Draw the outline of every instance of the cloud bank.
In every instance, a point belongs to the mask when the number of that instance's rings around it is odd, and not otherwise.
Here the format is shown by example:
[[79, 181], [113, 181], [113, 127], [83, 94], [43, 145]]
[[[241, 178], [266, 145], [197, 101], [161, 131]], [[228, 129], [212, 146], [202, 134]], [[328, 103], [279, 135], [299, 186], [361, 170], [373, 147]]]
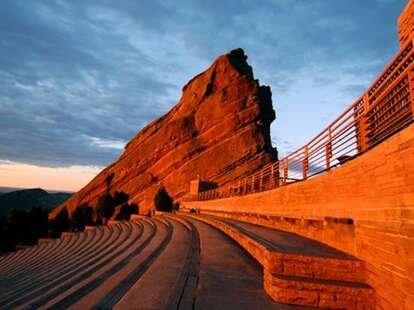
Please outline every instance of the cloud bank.
[[47, 167], [104, 166], [115, 160], [120, 154], [123, 146], [141, 128], [155, 118], [168, 111], [179, 99], [182, 86], [196, 74], [205, 69], [217, 56], [237, 47], [244, 48], [260, 82], [271, 86], [275, 108], [278, 116], [272, 128], [273, 140], [283, 154], [300, 145], [321, 129], [364, 90], [397, 50], [396, 19], [405, 4], [404, 0], [336, 1], [319, 0], [211, 1], [102, 1], [58, 0], [42, 1], [4, 0], [0, 12], [0, 159]]

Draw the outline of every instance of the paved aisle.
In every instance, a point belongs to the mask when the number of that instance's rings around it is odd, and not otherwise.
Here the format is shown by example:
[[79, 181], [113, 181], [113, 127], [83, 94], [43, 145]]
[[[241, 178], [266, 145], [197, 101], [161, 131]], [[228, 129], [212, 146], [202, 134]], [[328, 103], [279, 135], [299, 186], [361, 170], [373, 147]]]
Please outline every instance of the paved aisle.
[[224, 309], [236, 310], [243, 309], [296, 309], [296, 307], [287, 306], [274, 303], [265, 293], [263, 289], [263, 277], [261, 271], [261, 266], [234, 242], [222, 233], [206, 224], [189, 218], [186, 218], [195, 225], [199, 232], [200, 238], [200, 262], [199, 281], [196, 294], [195, 309]]

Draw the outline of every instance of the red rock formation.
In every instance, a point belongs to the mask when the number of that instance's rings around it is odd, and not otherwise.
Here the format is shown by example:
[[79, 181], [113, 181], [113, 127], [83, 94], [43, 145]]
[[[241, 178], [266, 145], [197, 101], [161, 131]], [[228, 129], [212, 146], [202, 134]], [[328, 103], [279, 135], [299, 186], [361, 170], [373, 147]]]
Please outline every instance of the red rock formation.
[[258, 80], [254, 80], [252, 69], [246, 62], [247, 57], [240, 48], [216, 59], [210, 68], [195, 77], [184, 86], [182, 96], [178, 104], [167, 113], [144, 128], [126, 145], [124, 152], [117, 161], [106, 168], [87, 185], [58, 208], [67, 207], [70, 214], [79, 204], [86, 203], [95, 206], [98, 198], [106, 191], [122, 191], [130, 195], [130, 201], [139, 204], [142, 213], [151, 208], [154, 193], [162, 183], [174, 199], [182, 197], [189, 189], [189, 181], [198, 177], [223, 184], [255, 170], [277, 156], [276, 150], [271, 146], [270, 135], [270, 124], [276, 118], [272, 105], [270, 86], [259, 86]]
[[398, 19], [398, 33], [400, 44], [401, 48], [402, 47], [410, 41], [413, 35], [414, 31], [414, 0], [409, 0], [407, 4], [404, 9], [400, 15]]

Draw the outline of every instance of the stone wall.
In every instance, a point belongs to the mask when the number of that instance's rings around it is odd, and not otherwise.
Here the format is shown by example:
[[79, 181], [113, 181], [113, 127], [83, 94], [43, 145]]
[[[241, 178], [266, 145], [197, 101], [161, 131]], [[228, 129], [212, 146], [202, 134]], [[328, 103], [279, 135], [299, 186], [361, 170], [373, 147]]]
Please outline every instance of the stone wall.
[[[242, 212], [250, 215], [244, 219], [290, 231], [318, 240], [357, 257], [367, 262], [368, 268], [366, 280], [377, 291], [377, 308], [382, 309], [414, 309], [414, 128], [414, 123], [386, 141], [359, 157], [338, 168], [312, 179], [265, 192], [217, 200], [182, 203], [184, 208], [194, 208], [206, 212], [219, 212], [228, 217], [243, 219]], [[349, 218], [353, 220], [351, 225], [330, 224], [329, 229], [317, 229], [312, 225], [301, 225], [310, 221], [283, 221], [284, 217], [315, 219], [327, 217], [342, 218]], [[252, 213], [257, 215], [256, 220], [252, 220]], [[271, 221], [272, 217], [283, 220]]]

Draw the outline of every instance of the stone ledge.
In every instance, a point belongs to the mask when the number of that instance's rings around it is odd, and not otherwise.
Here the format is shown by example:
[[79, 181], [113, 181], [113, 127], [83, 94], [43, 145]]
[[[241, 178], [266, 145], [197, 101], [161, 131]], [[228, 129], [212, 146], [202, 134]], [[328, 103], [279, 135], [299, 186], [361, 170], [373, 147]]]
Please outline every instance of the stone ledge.
[[365, 283], [365, 263], [352, 257], [346, 258], [337, 258], [322, 256], [281, 252], [273, 249], [264, 242], [257, 238], [253, 238], [236, 228], [219, 221], [200, 216], [187, 214], [186, 216], [202, 221], [222, 231], [239, 244], [262, 265], [264, 269], [273, 272], [277, 272], [283, 274], [309, 277], [321, 279], [351, 281]]
[[78, 233], [72, 232], [62, 232], [60, 239], [61, 237], [61, 239], [74, 236]]
[[92, 231], [98, 228], [96, 227], [98, 226], [85, 226], [84, 228], [84, 232]]
[[147, 216], [136, 214], [131, 214], [130, 219], [132, 221], [137, 221], [142, 219]]
[[115, 225], [120, 223], [122, 221], [114, 220], [108, 220], [107, 223], [107, 225]]
[[293, 277], [281, 275], [264, 270], [264, 288], [266, 292], [274, 301], [283, 303], [301, 305], [301, 306], [314, 307], [337, 309], [376, 309], [375, 295], [375, 291], [367, 285], [357, 283], [340, 281], [324, 280], [315, 280], [302, 277]]
[[38, 241], [37, 245], [38, 244], [43, 244], [55, 241], [55, 240], [59, 240], [55, 238], [39, 238]]

